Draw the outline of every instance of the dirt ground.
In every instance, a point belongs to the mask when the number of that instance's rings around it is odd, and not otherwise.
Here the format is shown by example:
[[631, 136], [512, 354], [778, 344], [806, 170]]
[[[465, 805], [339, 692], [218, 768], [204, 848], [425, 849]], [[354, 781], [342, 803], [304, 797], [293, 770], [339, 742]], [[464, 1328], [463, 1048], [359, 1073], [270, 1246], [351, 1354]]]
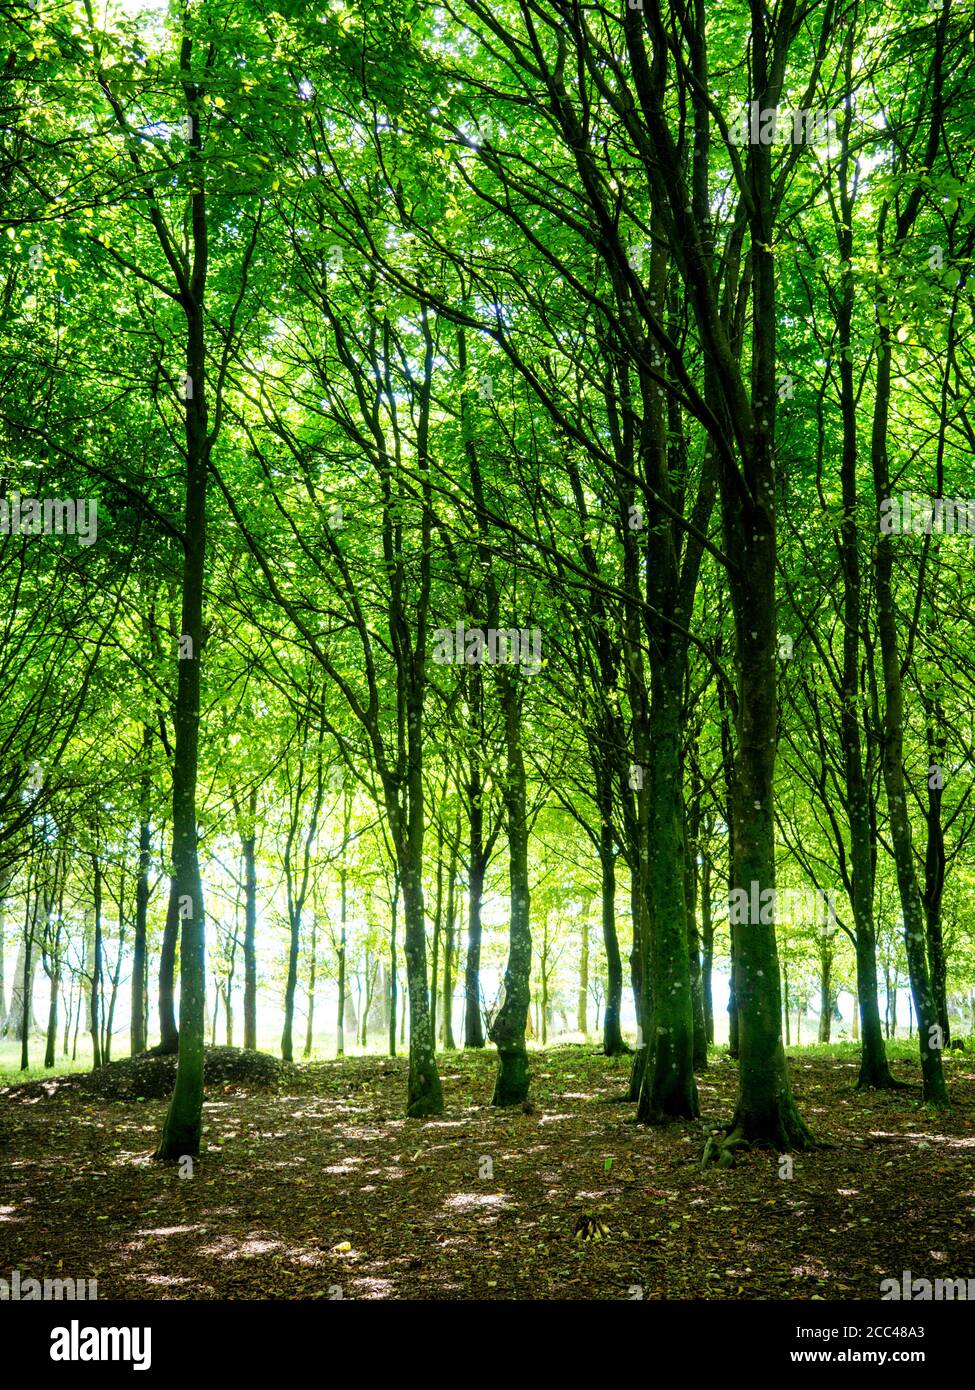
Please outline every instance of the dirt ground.
[[[437, 1121], [404, 1120], [405, 1062], [370, 1057], [284, 1069], [275, 1089], [217, 1081], [206, 1093], [206, 1151], [187, 1176], [150, 1158], [165, 1112], [164, 1099], [109, 1100], [64, 1077], [0, 1090], [0, 1276], [98, 1278], [98, 1298], [596, 1299], [877, 1298], [883, 1277], [975, 1278], [975, 1063], [955, 1056], [948, 1063], [954, 1109], [942, 1116], [919, 1107], [916, 1092], [855, 1094], [856, 1063], [802, 1055], [790, 1065], [799, 1106], [819, 1138], [833, 1146], [789, 1160], [768, 1152], [746, 1153], [732, 1170], [699, 1166], [707, 1129], [731, 1119], [736, 1068], [720, 1054], [700, 1081], [702, 1122], [650, 1131], [630, 1123], [633, 1107], [613, 1102], [626, 1084], [627, 1059], [607, 1060], [588, 1048], [565, 1047], [534, 1055], [533, 1111], [492, 1111], [493, 1056], [455, 1053], [441, 1059], [446, 1111]], [[916, 1066], [900, 1060], [893, 1067], [902, 1080], [917, 1080]], [[601, 1224], [592, 1240], [576, 1234], [585, 1216]]]

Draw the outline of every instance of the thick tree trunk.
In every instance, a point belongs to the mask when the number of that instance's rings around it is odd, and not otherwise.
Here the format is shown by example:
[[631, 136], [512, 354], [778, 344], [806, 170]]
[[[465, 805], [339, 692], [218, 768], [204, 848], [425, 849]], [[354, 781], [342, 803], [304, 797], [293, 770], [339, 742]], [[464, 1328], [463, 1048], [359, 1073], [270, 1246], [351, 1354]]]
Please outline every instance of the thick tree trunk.
[[422, 846], [418, 855], [410, 856], [411, 862], [401, 864], [405, 923], [405, 952], [410, 1013], [409, 1072], [407, 1115], [412, 1119], [443, 1113], [442, 1091], [437, 1068], [428, 1005], [428, 989], [425, 942], [426, 929], [421, 876]]
[[666, 671], [655, 662], [650, 704], [651, 768], [651, 854], [647, 878], [652, 936], [650, 966], [652, 980], [647, 1058], [636, 1117], [643, 1123], [656, 1123], [675, 1118], [694, 1119], [699, 1112], [694, 1067], [694, 1018], [688, 948], [688, 918], [685, 898], [686, 864], [679, 746], [679, 695]]
[[[179, 1043], [176, 1081], [156, 1158], [171, 1160], [199, 1154], [202, 1124], [205, 1028], [205, 911], [199, 861], [196, 799], [199, 749], [202, 656], [205, 639], [203, 617], [207, 555], [207, 490], [210, 449], [205, 381], [206, 359], [204, 297], [207, 268], [207, 223], [201, 148], [205, 105], [197, 88], [184, 84], [190, 125], [189, 156], [195, 186], [190, 198], [192, 265], [183, 305], [187, 324], [185, 427], [186, 481], [183, 544], [181, 636], [175, 714], [175, 744], [173, 764], [173, 850], [174, 886], [181, 923]], [[192, 44], [188, 38], [183, 40], [181, 64], [184, 73], [190, 69]]]
[[[777, 721], [776, 695], [775, 550], [770, 496], [740, 519], [749, 540], [736, 547], [729, 536], [731, 551], [747, 557], [732, 584], [739, 669], [739, 695], [737, 753], [733, 791], [734, 886], [749, 893], [752, 883], [762, 892], [775, 887], [773, 783]], [[809, 1148], [813, 1141], [792, 1099], [782, 1038], [780, 980], [774, 921], [731, 925], [740, 1047], [739, 1086], [736, 1111], [727, 1142], [731, 1148], [737, 1141], [785, 1150]]]

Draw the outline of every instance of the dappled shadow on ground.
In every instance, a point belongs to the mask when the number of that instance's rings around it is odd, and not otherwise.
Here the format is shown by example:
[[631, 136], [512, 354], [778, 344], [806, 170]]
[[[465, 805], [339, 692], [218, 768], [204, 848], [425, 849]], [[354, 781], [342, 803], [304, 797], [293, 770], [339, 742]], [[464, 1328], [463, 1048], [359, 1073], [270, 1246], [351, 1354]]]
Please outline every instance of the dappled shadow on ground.
[[[632, 1107], [610, 1103], [625, 1086], [629, 1059], [608, 1060], [582, 1048], [562, 1048], [534, 1057], [533, 1110], [492, 1110], [492, 1055], [452, 1054], [441, 1061], [447, 1113], [432, 1121], [404, 1120], [405, 1062], [365, 1057], [296, 1068], [279, 1093], [217, 1085], [206, 1093], [206, 1154], [188, 1169], [151, 1162], [166, 1103], [109, 1100], [71, 1086], [0, 1092], [5, 1140], [0, 1155], [0, 1276], [97, 1278], [100, 1298], [877, 1298], [884, 1277], [975, 1277], [975, 1073], [964, 1057], [948, 1063], [955, 1108], [943, 1116], [918, 1107], [916, 1093], [855, 1093], [856, 1065], [828, 1058], [791, 1063], [801, 1110], [830, 1148], [784, 1160], [775, 1153], [747, 1153], [733, 1170], [699, 1167], [706, 1127], [729, 1121], [736, 1070], [722, 1055], [700, 1079], [703, 1122], [651, 1131], [631, 1124]], [[601, 1240], [578, 1240], [576, 1222], [588, 1213], [603, 1223]], [[911, 1080], [914, 1067], [899, 1061], [897, 1075]]]

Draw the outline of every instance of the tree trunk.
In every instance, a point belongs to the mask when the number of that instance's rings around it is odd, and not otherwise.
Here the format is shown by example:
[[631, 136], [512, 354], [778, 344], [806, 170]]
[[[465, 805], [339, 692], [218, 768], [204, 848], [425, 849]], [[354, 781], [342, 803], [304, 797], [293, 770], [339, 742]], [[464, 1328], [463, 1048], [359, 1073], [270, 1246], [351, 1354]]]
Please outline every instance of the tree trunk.
[[284, 1024], [281, 1043], [282, 1059], [289, 1062], [293, 1061], [293, 1032], [301, 930], [301, 909], [293, 907], [289, 915], [290, 931], [285, 995]]
[[[175, 744], [173, 764], [173, 848], [174, 888], [180, 921], [180, 1000], [177, 1080], [156, 1157], [170, 1160], [199, 1154], [202, 1124], [205, 1026], [205, 911], [199, 861], [196, 798], [199, 750], [201, 673], [205, 636], [203, 618], [207, 555], [206, 535], [207, 486], [212, 438], [208, 431], [204, 294], [207, 270], [207, 229], [202, 148], [206, 103], [199, 88], [183, 81], [190, 124], [189, 157], [194, 186], [189, 198], [192, 264], [183, 301], [187, 330], [186, 341], [187, 399], [185, 403], [185, 450], [186, 478], [183, 547], [181, 635], [175, 714]], [[180, 67], [187, 73], [191, 64], [192, 40], [184, 36]]]
[[605, 801], [601, 812], [600, 837], [601, 908], [602, 933], [607, 965], [607, 982], [603, 1021], [603, 1051], [606, 1056], [619, 1055], [628, 1051], [621, 1032], [621, 1016], [623, 985], [623, 968], [616, 926], [616, 865], [610, 802], [608, 811]]
[[783, 961], [782, 973], [783, 975], [783, 1006], [785, 1033], [785, 1043], [786, 1047], [791, 1046], [790, 1025], [790, 1005], [789, 984], [787, 963]]
[[530, 998], [531, 942], [528, 849], [527, 790], [521, 739], [521, 713], [517, 679], [502, 671], [500, 678], [505, 735], [506, 771], [503, 787], [509, 855], [509, 883], [510, 905], [509, 949], [504, 979], [504, 1001], [493, 1021], [489, 1036], [498, 1049], [498, 1068], [492, 1105], [508, 1106], [522, 1103], [527, 1098], [530, 1080], [525, 1033]]
[[429, 1012], [431, 1032], [435, 1049], [437, 1038], [438, 971], [439, 961], [439, 948], [442, 925], [443, 903], [443, 856], [444, 838], [442, 825], [438, 825], [437, 856], [434, 920], [431, 959], [431, 974], [429, 996]]
[[941, 921], [946, 869], [946, 855], [942, 811], [945, 753], [947, 735], [943, 708], [938, 700], [926, 700], [928, 761], [927, 790], [924, 903], [928, 956], [934, 1005], [942, 1032], [941, 1045], [947, 1049], [951, 1036], [947, 997], [947, 966]]
[[[734, 885], [749, 894], [754, 883], [763, 891], [775, 888], [773, 792], [777, 714], [776, 690], [775, 549], [772, 510], [773, 484], [770, 478], [759, 490], [757, 506], [743, 505], [737, 518], [742, 534], [726, 520], [728, 550], [743, 557], [742, 568], [732, 580], [739, 673], [739, 701], [737, 717], [737, 753], [733, 790]], [[735, 1116], [726, 1142], [730, 1148], [738, 1141], [785, 1150], [809, 1148], [813, 1141], [793, 1102], [782, 1039], [780, 981], [774, 923], [759, 920], [731, 925], [740, 1047], [739, 1087]]]
[[33, 995], [33, 976], [36, 969], [36, 961], [32, 952], [28, 952], [28, 943], [31, 929], [29, 916], [25, 922], [24, 931], [19, 940], [5, 1034], [13, 1040], [22, 1041], [24, 1032], [25, 1008], [25, 996], [28, 1000], [27, 1021], [28, 1032], [33, 1024], [31, 1003]]
[[317, 919], [313, 918], [311, 935], [310, 952], [309, 980], [307, 998], [307, 1020], [304, 1057], [309, 1058], [312, 1052], [317, 960]]
[[[850, 892], [855, 931], [857, 1002], [862, 1038], [858, 1088], [890, 1088], [896, 1085], [890, 1072], [880, 1025], [874, 914], [874, 839], [871, 811], [872, 790], [864, 766], [860, 677], [862, 639], [861, 560], [857, 513], [860, 500], [857, 485], [858, 434], [856, 416], [857, 394], [853, 337], [854, 277], [846, 276], [842, 284], [837, 308], [838, 362], [843, 438], [841, 461], [842, 520], [837, 545], [843, 579], [843, 652], [840, 721], [840, 740], [843, 751], [850, 846]], [[853, 221], [851, 199], [847, 183], [849, 167], [845, 159], [839, 171], [839, 195], [843, 212], [836, 231], [842, 259], [849, 264], [853, 253]], [[841, 138], [846, 146], [848, 128], [844, 126]]]
[[711, 865], [709, 857], [705, 853], [701, 868], [702, 963], [702, 987], [706, 1041], [710, 1044], [714, 1044], [714, 1025], [712, 981], [714, 950], [714, 928], [711, 901]]
[[90, 1004], [90, 1029], [93, 1052], [93, 1069], [99, 1068], [102, 1063], [99, 1018], [99, 1008], [102, 985], [103, 965], [102, 924], [102, 879], [100, 862], [96, 854], [92, 857], [93, 877], [93, 903], [94, 925]]
[[257, 971], [256, 948], [257, 894], [256, 858], [256, 818], [258, 793], [255, 787], [250, 794], [248, 802], [248, 821], [245, 834], [241, 835], [241, 848], [244, 867], [245, 899], [244, 965], [244, 1049], [257, 1050]]
[[[898, 620], [893, 589], [894, 552], [891, 536], [880, 530], [875, 543], [876, 618], [880, 644], [885, 706], [882, 737], [882, 768], [887, 798], [890, 834], [904, 924], [904, 939], [914, 1005], [918, 1016], [918, 1036], [924, 1100], [940, 1108], [949, 1104], [943, 1069], [938, 1011], [928, 972], [924, 907], [916, 872], [903, 757], [904, 707]], [[876, 390], [872, 439], [874, 481], [878, 515], [883, 501], [891, 495], [887, 443], [891, 374], [891, 331], [882, 317], [878, 327]], [[894, 311], [884, 295], [878, 294], [878, 313], [892, 316]]]
[[588, 916], [584, 914], [582, 925], [582, 934], [577, 1001], [577, 1017], [576, 1021], [577, 1031], [585, 1038], [587, 1034], [588, 997], [589, 985], [589, 927]]
[[391, 907], [389, 991], [388, 1034], [388, 1050], [390, 1057], [396, 1057], [397, 1000], [398, 982], [397, 947], [398, 931], [398, 909], [400, 889], [398, 871], [395, 872], [394, 885]]
[[650, 951], [651, 999], [646, 1008], [650, 1021], [646, 1062], [637, 1111], [638, 1121], [654, 1124], [675, 1118], [694, 1119], [699, 1113], [694, 1067], [694, 1020], [688, 944], [688, 914], [685, 896], [686, 858], [681, 789], [679, 699], [672, 672], [656, 661], [652, 669], [650, 726], [651, 852], [647, 880], [652, 938]]
[[[344, 847], [340, 871], [340, 939], [338, 965], [337, 1043], [336, 1044], [336, 1057], [345, 1056], [345, 1035], [344, 1031], [346, 998], [347, 987], [346, 983], [347, 923], [347, 868], [345, 858]], [[395, 951], [395, 932], [394, 934], [394, 953]]]
[[[630, 955], [630, 977], [637, 1023], [637, 1046], [634, 1052], [628, 1087], [628, 1099], [633, 1102], [639, 1101], [646, 1064], [647, 1051], [649, 991], [645, 994], [643, 981], [646, 973], [645, 944], [648, 934], [648, 926], [644, 895], [638, 864], [630, 863], [630, 891], [633, 944]], [[632, 853], [642, 857], [645, 851], [637, 844], [632, 847]]]
[[146, 1051], [147, 1044], [145, 1024], [147, 985], [147, 926], [150, 889], [149, 878], [151, 847], [151, 823], [150, 816], [152, 787], [150, 762], [153, 736], [151, 728], [146, 724], [143, 731], [142, 755], [143, 763], [140, 790], [139, 852], [138, 859], [132, 969], [130, 1031], [130, 1054], [136, 1056]]
[[166, 918], [161, 946], [159, 970], [159, 1011], [160, 1041], [154, 1052], [165, 1055], [174, 1053], [178, 1050], [179, 1037], [175, 1012], [175, 969], [180, 920], [175, 877], [171, 876]]
[[[456, 934], [457, 840], [456, 835], [452, 843], [448, 878], [444, 944], [442, 1017], [443, 1021], [443, 1049], [452, 1051], [457, 1049], [453, 1029], [453, 994], [454, 984], [453, 975]], [[456, 829], [459, 836], [459, 822]]]
[[830, 946], [821, 945], [820, 952], [820, 1012], [818, 1038], [819, 1044], [829, 1044], [831, 1035], [832, 1007], [832, 990], [831, 981], [833, 961], [833, 952]]
[[699, 793], [695, 788], [691, 818], [687, 824], [685, 850], [685, 896], [687, 920], [687, 939], [693, 1022], [693, 1065], [695, 1072], [706, 1070], [708, 1062], [707, 1040], [701, 960], [701, 940], [697, 922], [698, 872], [697, 857], [701, 815]]
[[0, 894], [0, 1037], [5, 1035], [7, 1019], [5, 973], [5, 937], [4, 933], [5, 905], [5, 894]]
[[441, 1086], [437, 1070], [428, 1004], [428, 983], [426, 975], [425, 948], [426, 929], [421, 874], [422, 848], [416, 845], [416, 830], [414, 825], [413, 852], [401, 867], [405, 922], [405, 950], [410, 1016], [409, 1058], [410, 1064], [407, 1109], [407, 1117], [419, 1118], [442, 1113], [443, 1103]]
[[472, 760], [468, 788], [469, 814], [469, 878], [468, 939], [465, 976], [465, 1048], [484, 1048], [485, 1042], [480, 997], [480, 956], [482, 931], [481, 916], [485, 871], [485, 857], [483, 837], [483, 786], [479, 764]]

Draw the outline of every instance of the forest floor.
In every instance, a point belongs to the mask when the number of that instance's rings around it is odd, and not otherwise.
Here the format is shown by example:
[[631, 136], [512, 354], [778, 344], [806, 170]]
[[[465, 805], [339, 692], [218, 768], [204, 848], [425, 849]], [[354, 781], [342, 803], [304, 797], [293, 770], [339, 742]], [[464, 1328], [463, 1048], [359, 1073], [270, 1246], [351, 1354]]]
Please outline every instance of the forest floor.
[[[66, 1076], [0, 1089], [0, 1276], [97, 1278], [99, 1298], [681, 1299], [686, 1298], [876, 1299], [882, 1278], [975, 1278], [975, 1058], [962, 1053], [947, 1060], [954, 1109], [941, 1115], [918, 1106], [918, 1092], [857, 1094], [855, 1057], [801, 1053], [789, 1062], [798, 1104], [819, 1138], [832, 1145], [786, 1162], [772, 1152], [744, 1153], [733, 1170], [699, 1166], [708, 1129], [731, 1119], [736, 1068], [719, 1049], [699, 1082], [703, 1121], [652, 1131], [629, 1123], [634, 1107], [614, 1102], [624, 1088], [629, 1064], [576, 1045], [533, 1054], [533, 1110], [500, 1112], [490, 1107], [494, 1070], [492, 1052], [448, 1054], [440, 1059], [446, 1109], [436, 1120], [404, 1120], [406, 1061], [367, 1057], [283, 1069], [274, 1088], [216, 1081], [206, 1092], [206, 1150], [189, 1177], [151, 1158], [166, 1108], [165, 1099], [107, 1099]], [[586, 1214], [599, 1219], [605, 1234], [589, 1241], [576, 1235], [577, 1221]], [[917, 1081], [917, 1067], [903, 1057], [892, 1065], [900, 1079]]]

